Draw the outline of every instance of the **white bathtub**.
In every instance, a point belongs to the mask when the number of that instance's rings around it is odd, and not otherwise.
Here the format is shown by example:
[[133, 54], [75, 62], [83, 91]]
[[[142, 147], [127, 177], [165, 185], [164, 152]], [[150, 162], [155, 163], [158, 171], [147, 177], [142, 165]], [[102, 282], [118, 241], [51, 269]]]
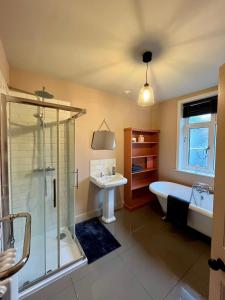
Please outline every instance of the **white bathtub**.
[[[210, 237], [212, 236], [212, 229], [213, 207], [213, 194], [207, 195], [205, 194], [203, 199], [198, 201], [194, 204], [193, 198], [189, 206], [188, 221], [188, 225], [194, 229]], [[167, 196], [172, 195], [185, 200], [190, 201], [192, 189], [189, 187], [182, 185], [170, 182], [159, 181], [150, 184], [149, 187], [150, 191], [156, 195], [163, 210], [165, 214], [167, 210]]]

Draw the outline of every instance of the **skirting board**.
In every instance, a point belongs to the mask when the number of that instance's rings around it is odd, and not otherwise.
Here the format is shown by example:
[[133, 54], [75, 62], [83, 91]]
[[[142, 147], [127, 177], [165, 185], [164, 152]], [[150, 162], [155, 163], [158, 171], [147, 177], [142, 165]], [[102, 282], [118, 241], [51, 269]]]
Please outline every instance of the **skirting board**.
[[[102, 209], [100, 208], [97, 209], [89, 211], [86, 212], [75, 216], [75, 223], [79, 223], [86, 220], [96, 217], [98, 217], [102, 215]], [[115, 211], [116, 210], [119, 210], [123, 208], [123, 204], [122, 206], [116, 207]]]
[[79, 223], [87, 220], [92, 218], [101, 216], [101, 211], [103, 210], [99, 208], [97, 209], [85, 212], [81, 214], [75, 216], [75, 223]]

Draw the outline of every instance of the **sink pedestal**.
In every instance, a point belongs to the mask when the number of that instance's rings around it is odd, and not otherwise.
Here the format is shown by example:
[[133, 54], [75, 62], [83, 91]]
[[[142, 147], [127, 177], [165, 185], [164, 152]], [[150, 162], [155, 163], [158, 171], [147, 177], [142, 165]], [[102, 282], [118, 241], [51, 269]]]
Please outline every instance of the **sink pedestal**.
[[113, 175], [108, 175], [102, 176], [103, 174], [102, 175], [101, 171], [99, 175], [99, 170], [95, 169], [94, 168], [93, 173], [91, 169], [90, 180], [90, 181], [95, 184], [98, 188], [100, 188], [104, 196], [103, 201], [103, 214], [102, 218], [103, 222], [108, 223], [114, 222], [116, 219], [114, 213], [115, 190], [115, 189], [127, 183], [127, 179], [122, 175], [119, 173], [117, 173]]
[[116, 219], [115, 215], [114, 214], [114, 199], [115, 189], [113, 188], [105, 189], [104, 191], [103, 208], [103, 212], [102, 221], [106, 223], [110, 223], [115, 221]]

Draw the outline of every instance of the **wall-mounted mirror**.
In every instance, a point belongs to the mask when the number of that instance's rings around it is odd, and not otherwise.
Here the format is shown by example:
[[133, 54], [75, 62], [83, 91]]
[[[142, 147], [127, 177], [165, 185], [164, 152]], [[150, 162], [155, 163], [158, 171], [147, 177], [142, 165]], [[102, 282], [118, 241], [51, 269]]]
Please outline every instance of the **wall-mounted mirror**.
[[[111, 131], [110, 130], [107, 123], [106, 123], [105, 119], [104, 119], [99, 129], [93, 133], [91, 148], [95, 150], [111, 150], [115, 149], [116, 145], [115, 138], [115, 133]], [[102, 126], [105, 122], [106, 127], [107, 125], [108, 130], [100, 130]]]

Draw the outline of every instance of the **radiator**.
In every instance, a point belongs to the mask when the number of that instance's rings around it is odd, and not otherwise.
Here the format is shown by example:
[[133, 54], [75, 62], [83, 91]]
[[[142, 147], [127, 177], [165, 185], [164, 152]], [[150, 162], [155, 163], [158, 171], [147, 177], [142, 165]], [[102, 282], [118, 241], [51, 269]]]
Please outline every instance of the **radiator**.
[[[30, 254], [31, 229], [31, 215], [26, 212], [22, 212], [15, 214], [11, 214], [7, 216], [0, 218], [0, 224], [3, 222], [10, 222], [11, 227], [13, 228], [13, 223], [15, 219], [20, 218], [25, 218], [26, 220], [25, 226], [23, 247], [22, 256], [17, 263], [16, 258], [16, 251], [14, 248], [10, 248], [5, 251], [0, 252], [0, 299], [5, 300], [18, 300], [18, 273], [24, 266], [29, 258]], [[11, 237], [11, 241], [14, 241], [13, 232], [12, 228]], [[6, 234], [10, 234], [7, 231]]]
[[[18, 274], [16, 274], [2, 281], [0, 281], [0, 299], [3, 300], [18, 300]], [[10, 268], [14, 265], [15, 265], [16, 259], [16, 250], [14, 249], [7, 249], [9, 250], [0, 253], [0, 272], [4, 271]]]

